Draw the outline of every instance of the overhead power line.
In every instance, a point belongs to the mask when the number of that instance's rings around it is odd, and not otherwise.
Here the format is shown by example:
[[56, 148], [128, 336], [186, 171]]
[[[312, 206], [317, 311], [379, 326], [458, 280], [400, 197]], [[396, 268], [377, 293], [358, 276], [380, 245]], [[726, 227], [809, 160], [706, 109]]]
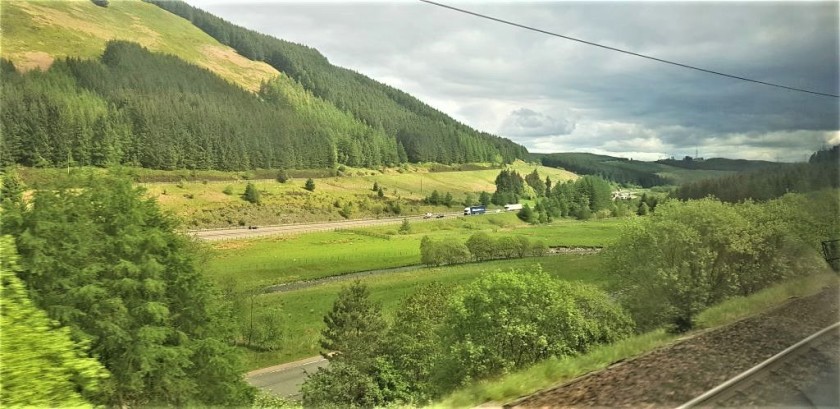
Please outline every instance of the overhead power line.
[[556, 33], [494, 17], [451, 6], [427, 0], [419, 0], [419, 1], [440, 7], [467, 14], [516, 27], [589, 45], [654, 61], [711, 74], [754, 83], [810, 94], [836, 98], [840, 98], [839, 95], [815, 91], [799, 88], [728, 74], [721, 72], [663, 59], [604, 45]]

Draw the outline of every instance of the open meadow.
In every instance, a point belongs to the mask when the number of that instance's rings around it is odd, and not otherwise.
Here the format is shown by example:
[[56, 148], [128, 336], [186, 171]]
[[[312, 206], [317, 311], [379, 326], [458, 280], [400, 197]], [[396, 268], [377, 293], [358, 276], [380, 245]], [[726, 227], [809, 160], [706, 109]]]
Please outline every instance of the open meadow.
[[218, 283], [244, 290], [303, 280], [308, 280], [357, 272], [420, 264], [420, 241], [424, 235], [434, 239], [453, 238], [463, 242], [476, 232], [487, 232], [491, 237], [524, 236], [534, 241], [540, 240], [549, 246], [579, 246], [583, 247], [602, 246], [615, 237], [622, 223], [621, 219], [611, 219], [584, 221], [560, 220], [548, 225], [533, 226], [520, 221], [513, 212], [466, 217], [446, 218], [429, 222], [411, 224], [411, 233], [398, 234], [399, 226], [390, 226], [329, 232], [310, 233], [293, 236], [277, 236], [244, 240], [215, 242], [211, 244], [210, 258], [205, 268], [206, 274]]
[[[445, 219], [412, 224], [410, 234], [397, 234], [397, 225], [345, 231], [324, 232], [212, 243], [205, 273], [222, 287], [244, 292], [258, 291], [270, 285], [347, 274], [354, 272], [415, 265], [420, 263], [420, 240], [427, 235], [436, 239], [449, 238], [465, 241], [475, 232], [486, 232], [493, 237], [524, 236], [532, 240], [541, 240], [550, 246], [588, 247], [605, 245], [617, 236], [624, 220], [614, 219], [583, 221], [559, 220], [547, 225], [534, 226], [521, 222], [512, 212]], [[598, 285], [606, 284], [598, 255], [556, 255], [543, 257], [493, 261], [441, 267], [418, 267], [412, 270], [365, 277], [360, 280], [369, 286], [373, 300], [382, 304], [384, 314], [388, 320], [400, 302], [422, 285], [435, 281], [455, 286], [472, 281], [483, 273], [508, 269], [529, 270], [540, 268], [559, 279], [578, 280]], [[245, 350], [249, 368], [253, 369], [316, 355], [320, 352], [318, 344], [324, 316], [329, 310], [342, 286], [348, 285], [350, 281], [344, 280], [281, 293], [261, 294], [252, 298], [255, 311], [281, 308], [283, 332], [281, 345], [276, 351], [261, 351]]]
[[[243, 178], [223, 181], [202, 180], [144, 183], [150, 197], [155, 198], [163, 208], [179, 216], [188, 228], [223, 226], [279, 224], [389, 216], [404, 214], [415, 215], [430, 212], [438, 213], [460, 209], [468, 194], [472, 195], [472, 202], [476, 203], [481, 192], [495, 192], [494, 181], [500, 169], [432, 172], [422, 166], [406, 169], [401, 168], [376, 170], [364, 169], [346, 169], [342, 176], [314, 178], [315, 190], [310, 192], [303, 188], [307, 177], [293, 177], [283, 184], [273, 179], [247, 180]], [[509, 167], [524, 175], [536, 169], [542, 178], [549, 177], [554, 183], [573, 179], [577, 176], [564, 170], [529, 164], [519, 161]], [[452, 207], [425, 204], [421, 201], [434, 191], [438, 191], [441, 196], [450, 193], [453, 199]], [[260, 193], [260, 204], [250, 204], [241, 198], [248, 183], [253, 183]], [[382, 188], [383, 196], [372, 190], [375, 183]]]

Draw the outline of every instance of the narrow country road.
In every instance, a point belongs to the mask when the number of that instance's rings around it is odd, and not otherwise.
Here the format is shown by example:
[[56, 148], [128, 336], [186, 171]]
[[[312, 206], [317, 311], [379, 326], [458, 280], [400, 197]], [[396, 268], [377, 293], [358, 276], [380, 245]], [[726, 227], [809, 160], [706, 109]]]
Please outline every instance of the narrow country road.
[[[286, 225], [261, 226], [256, 229], [250, 229], [246, 227], [217, 229], [197, 230], [188, 231], [187, 233], [203, 240], [221, 240], [240, 239], [274, 235], [289, 234], [364, 227], [383, 225], [401, 224], [404, 218], [414, 222], [439, 220], [435, 217], [427, 218], [421, 216], [411, 216], [377, 219], [366, 219]], [[459, 212], [445, 213], [444, 217], [451, 217], [463, 215]]]
[[327, 365], [328, 361], [320, 356], [316, 356], [297, 361], [284, 364], [256, 370], [246, 374], [246, 381], [250, 384], [262, 390], [272, 394], [288, 398], [299, 398], [300, 388], [308, 373], [314, 373], [319, 368]]

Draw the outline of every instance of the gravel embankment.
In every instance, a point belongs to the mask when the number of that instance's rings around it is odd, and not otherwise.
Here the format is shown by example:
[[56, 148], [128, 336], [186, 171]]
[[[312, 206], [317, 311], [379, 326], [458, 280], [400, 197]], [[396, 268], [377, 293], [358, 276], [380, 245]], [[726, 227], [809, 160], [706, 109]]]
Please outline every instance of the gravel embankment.
[[835, 286], [810, 297], [792, 300], [777, 308], [760, 315], [746, 319], [725, 327], [700, 334], [680, 342], [651, 352], [635, 359], [616, 364], [604, 370], [583, 376], [564, 385], [540, 392], [512, 403], [509, 407], [625, 407], [642, 408], [675, 407], [686, 402], [732, 377], [754, 366], [811, 334], [838, 321], [840, 290]]

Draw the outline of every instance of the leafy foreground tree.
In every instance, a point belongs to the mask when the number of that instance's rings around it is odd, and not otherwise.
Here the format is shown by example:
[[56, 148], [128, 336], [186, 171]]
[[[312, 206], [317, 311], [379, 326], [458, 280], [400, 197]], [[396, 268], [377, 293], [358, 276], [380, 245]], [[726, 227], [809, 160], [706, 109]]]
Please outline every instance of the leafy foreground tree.
[[[837, 193], [810, 200], [796, 194], [763, 204], [745, 203], [735, 205], [723, 203], [710, 198], [685, 202], [670, 202], [658, 206], [652, 216], [638, 219], [626, 227], [617, 241], [605, 251], [609, 272], [621, 290], [620, 299], [633, 316], [642, 331], [665, 325], [678, 332], [691, 329], [696, 315], [706, 308], [733, 296], [746, 296], [781, 280], [798, 275], [805, 275], [827, 268], [816, 251], [818, 243], [809, 232], [821, 232], [829, 237], [831, 228], [822, 229], [818, 226], [833, 226], [835, 234], [838, 230], [836, 218]], [[835, 216], [820, 220], [813, 215], [829, 216], [834, 211]]]
[[188, 239], [174, 232], [177, 221], [161, 213], [153, 200], [144, 198], [143, 190], [120, 178], [91, 176], [75, 187], [37, 191], [27, 208], [12, 206], [4, 208], [3, 229], [14, 236], [20, 255], [20, 276], [29, 289], [33, 301], [53, 319], [70, 328], [74, 336], [90, 345], [90, 351], [112, 374], [103, 389], [105, 393], [93, 403], [117, 406], [164, 405], [243, 405], [253, 401], [253, 389], [244, 382], [239, 354], [231, 345], [235, 327], [228, 307], [220, 301], [218, 294], [196, 269], [197, 253]]
[[17, 267], [17, 258], [12, 237], [4, 236], [0, 238], [0, 280], [2, 284], [2, 296], [0, 300], [0, 362], [0, 404], [5, 407], [35, 406], [50, 407], [66, 406], [91, 407], [90, 402], [102, 393], [102, 384], [109, 374], [95, 358], [86, 357], [86, 345], [72, 340], [68, 328], [58, 326], [56, 322], [48, 318], [45, 312], [33, 305], [22, 282], [15, 274]]
[[531, 272], [508, 271], [488, 274], [471, 283], [453, 296], [445, 324], [445, 345], [449, 345], [450, 356], [441, 370], [440, 388], [451, 388], [477, 379], [509, 372], [553, 356], [557, 357], [584, 352], [596, 344], [613, 342], [632, 333], [634, 325], [629, 316], [602, 291], [585, 285], [555, 280], [546, 273], [539, 269]]
[[330, 312], [324, 318], [326, 327], [322, 332], [321, 346], [325, 349], [321, 354], [331, 362], [328, 368], [321, 368], [315, 373], [309, 376], [301, 388], [304, 407], [369, 407], [382, 406], [388, 403], [408, 401], [407, 385], [389, 362], [381, 357], [383, 350], [387, 326], [381, 315], [381, 306], [370, 301], [368, 288], [359, 281], [342, 289]]

